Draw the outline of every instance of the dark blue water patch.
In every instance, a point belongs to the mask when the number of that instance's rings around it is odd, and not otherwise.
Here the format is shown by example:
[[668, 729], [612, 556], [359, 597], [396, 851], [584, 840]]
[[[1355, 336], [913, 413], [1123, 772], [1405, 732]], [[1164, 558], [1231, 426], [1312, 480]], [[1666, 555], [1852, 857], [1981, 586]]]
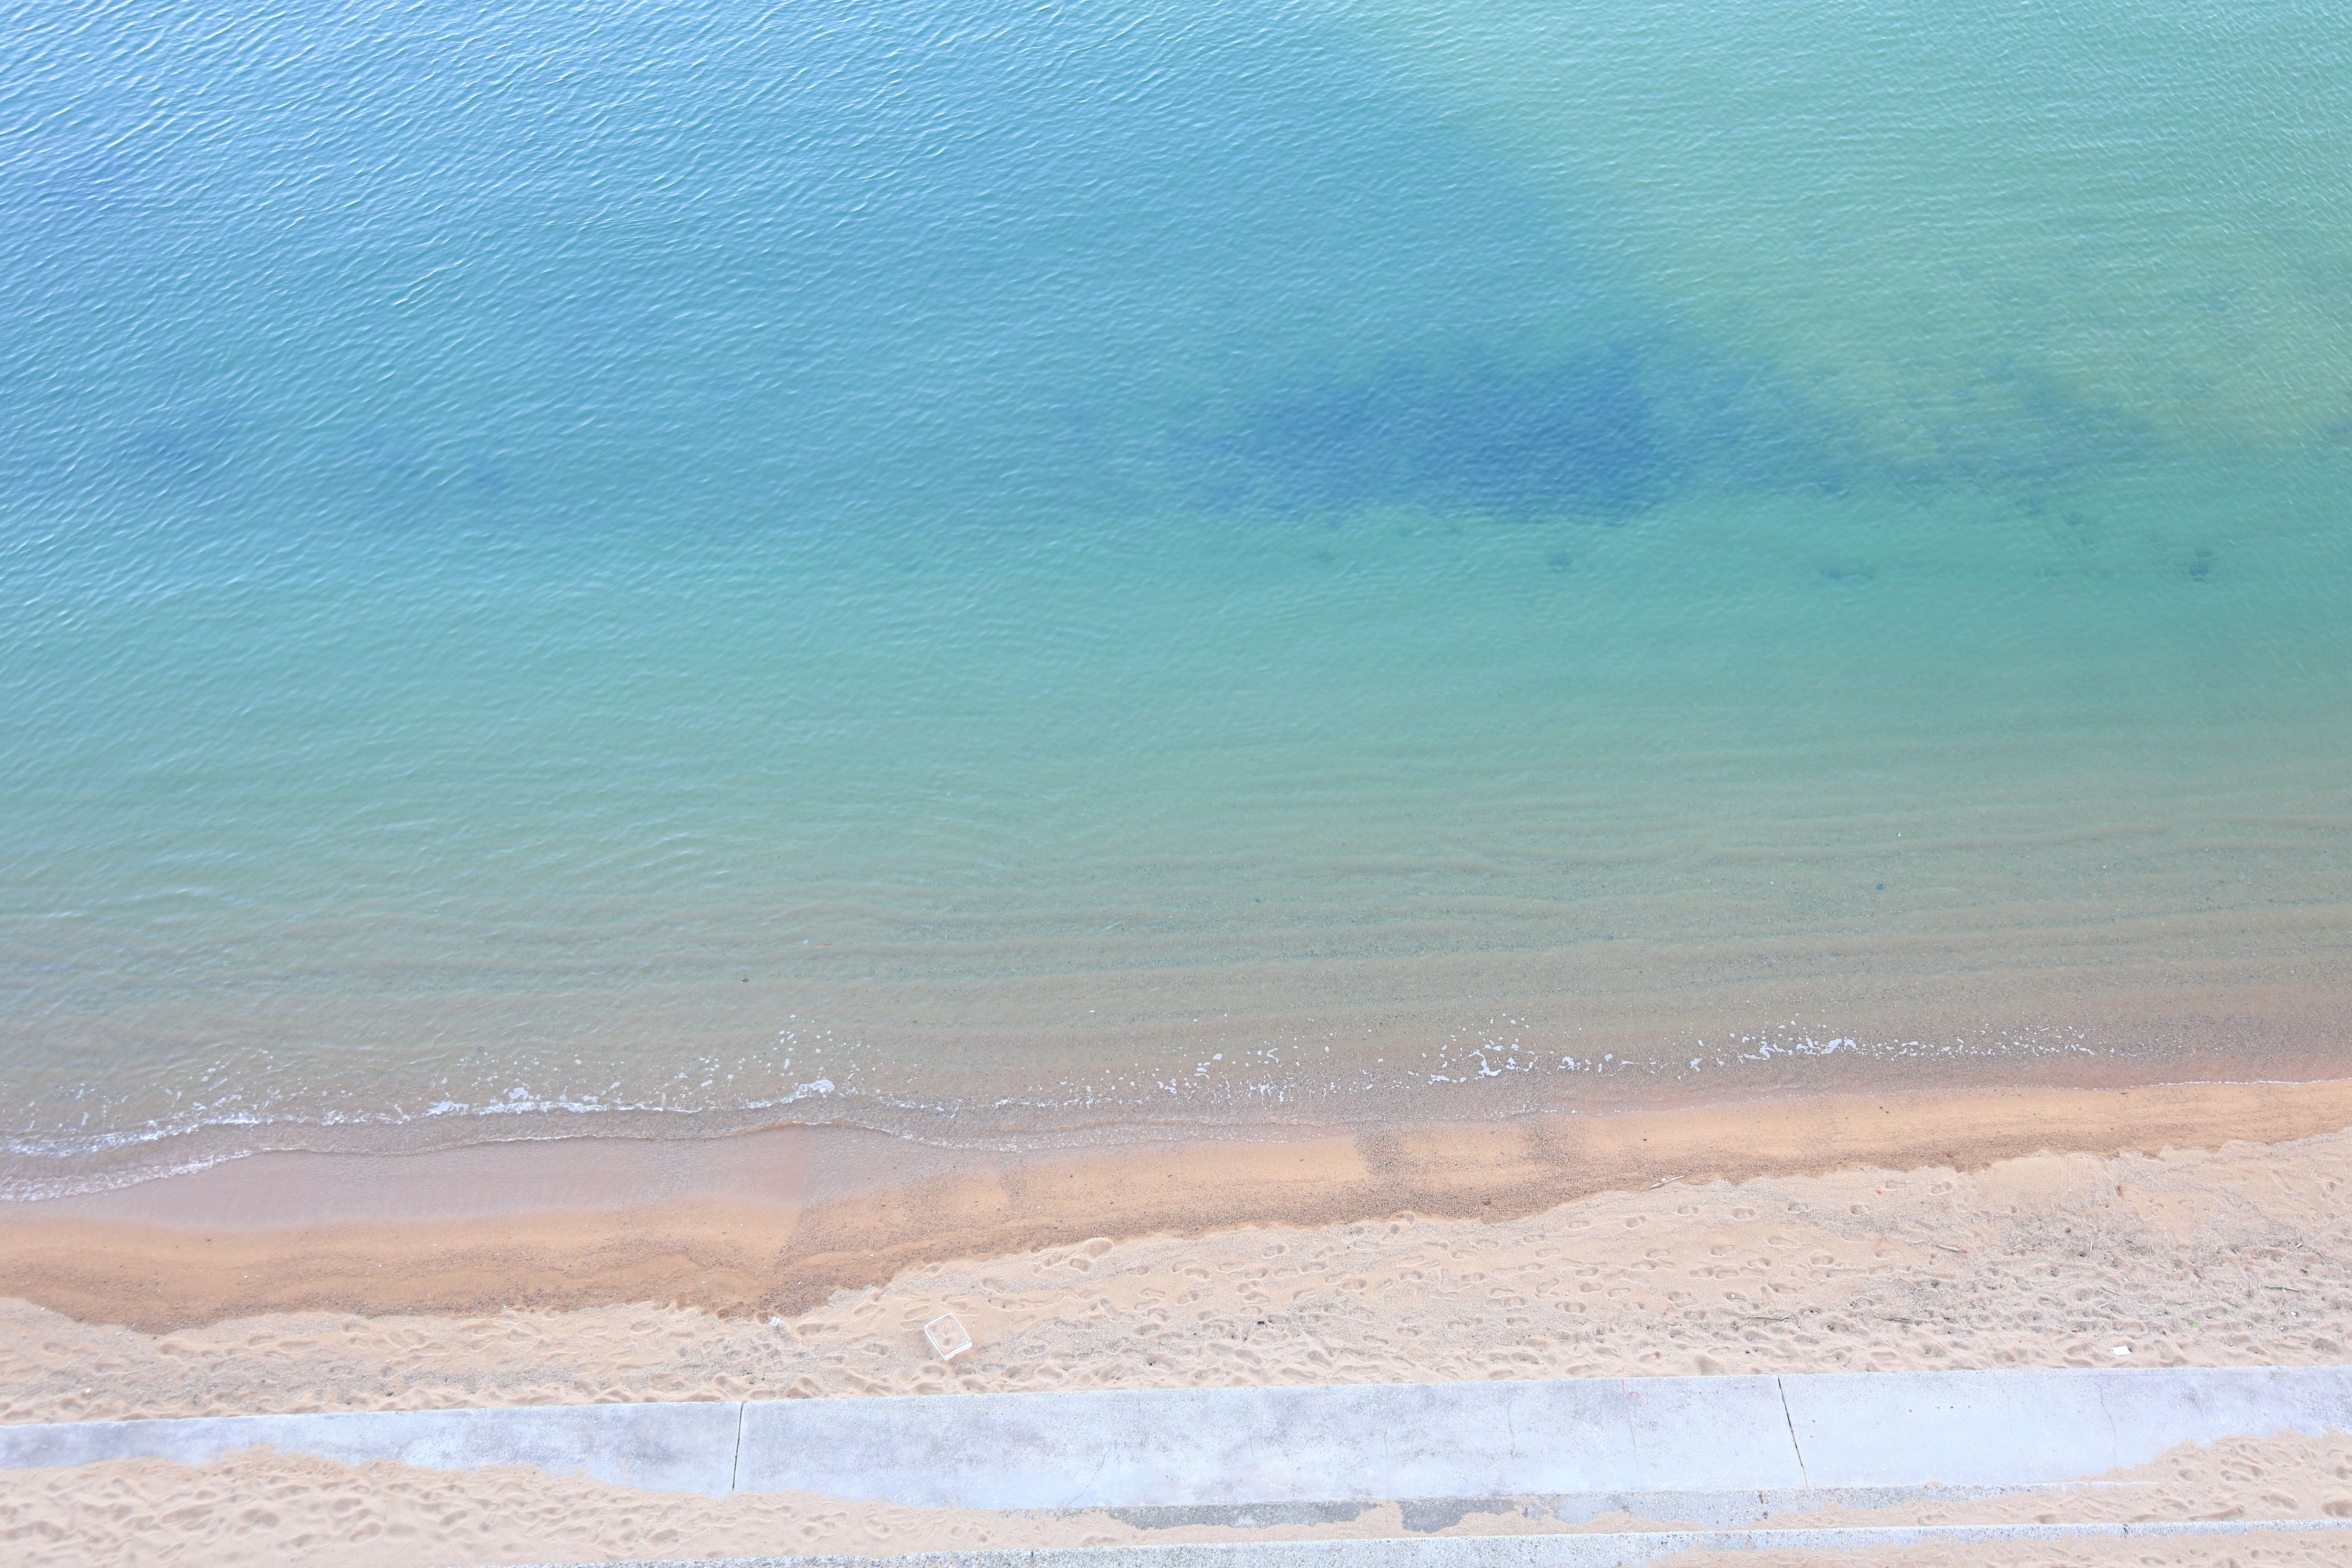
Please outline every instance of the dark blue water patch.
[[1475, 349], [1442, 361], [1422, 356], [1392, 357], [1363, 377], [1309, 377], [1270, 393], [1237, 431], [1197, 445], [1207, 487], [1219, 498], [1244, 505], [1339, 511], [1385, 504], [1464, 509], [1519, 519], [1578, 515], [1622, 521], [1658, 497], [1665, 472], [1653, 433], [1654, 416], [1635, 350], [1622, 344], [1538, 363], [1513, 365]]
[[150, 418], [136, 426], [124, 444], [124, 456], [142, 471], [166, 481], [184, 484], [216, 479], [228, 469], [250, 430], [252, 420], [233, 406], [215, 405], [184, 413]]
[[1366, 374], [1308, 375], [1272, 385], [1239, 413], [1204, 421], [1182, 441], [1193, 491], [1214, 508], [1331, 516], [1381, 506], [1422, 506], [1470, 511], [1505, 521], [1573, 520], [1622, 523], [1676, 493], [1701, 486], [1735, 492], [1839, 494], [1875, 466], [1849, 417], [1826, 412], [1774, 364], [1736, 362], [1656, 319], [1643, 331], [1545, 355], [1509, 355], [1475, 338], [1467, 348], [1394, 354]]
[[1768, 360], [1738, 360], [1671, 331], [1661, 334], [1643, 355], [1643, 376], [1652, 403], [1655, 439], [1674, 483], [1704, 482], [1733, 490], [1840, 495], [1879, 465], [1850, 414], [1830, 412], [1781, 366]]
[[2147, 421], [2121, 410], [2113, 400], [2089, 395], [2063, 375], [2014, 356], [2003, 356], [1955, 388], [1955, 401], [1964, 415], [1934, 422], [1928, 430], [1936, 449], [1930, 482], [1971, 483], [2000, 489], [2060, 481], [2089, 469], [2147, 458], [2156, 454], [2158, 440]]
[[[163, 0], [135, 0], [89, 26], [37, 32], [23, 50], [33, 159], [64, 209], [121, 215], [60, 246], [55, 219], [0, 213], [0, 257], [18, 286], [0, 310], [0, 347], [25, 395], [5, 466], [101, 485], [110, 466], [68, 460], [94, 435], [117, 478], [150, 483], [128, 395], [166, 382], [177, 399], [268, 409], [286, 439], [239, 453], [251, 499], [289, 479], [369, 513], [390, 489], [417, 514], [483, 505], [481, 486], [421, 483], [469, 429], [499, 425], [502, 505], [611, 526], [659, 513], [688, 528], [755, 509], [778, 526], [817, 516], [884, 531], [972, 518], [1165, 510], [1167, 438], [1194, 407], [1289, 387], [1293, 437], [1317, 422], [1315, 365], [1359, 355], [1394, 321], [1439, 343], [1521, 333], [1544, 321], [1640, 322], [1601, 254], [1442, 88], [1365, 54], [1339, 6], [1133, 0], [1081, 9], [822, 0], [785, 19], [749, 7], [587, 14], [545, 0], [490, 13], [429, 5], [447, 25], [420, 26], [412, 13], [269, 13], [194, 32]], [[1628, 395], [1607, 364], [1518, 373], [1521, 392], [1456, 417], [1481, 378], [1436, 355], [1422, 386], [1375, 386], [1394, 419], [1423, 430], [1412, 484], [1452, 494], [1468, 474], [1501, 506], [1571, 490], [1622, 496], [1644, 437], [1594, 412]], [[414, 461], [365, 459], [373, 431], [397, 427]]]
[[63, 153], [24, 175], [24, 203], [13, 222], [38, 222], [46, 226], [47, 236], [53, 243], [77, 235], [82, 226], [130, 211], [147, 195], [128, 160], [102, 148], [89, 148]]

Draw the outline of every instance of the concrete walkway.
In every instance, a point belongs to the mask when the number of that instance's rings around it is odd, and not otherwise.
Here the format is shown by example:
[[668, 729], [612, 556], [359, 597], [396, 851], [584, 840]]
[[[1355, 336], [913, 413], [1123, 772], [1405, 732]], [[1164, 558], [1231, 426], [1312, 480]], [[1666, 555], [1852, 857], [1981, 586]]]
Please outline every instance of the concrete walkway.
[[2182, 1441], [2352, 1428], [2352, 1368], [2042, 1371], [1538, 1381], [550, 1406], [0, 1426], [0, 1468], [78, 1465], [114, 1458], [155, 1457], [198, 1464], [257, 1444], [353, 1463], [389, 1458], [441, 1469], [521, 1464], [637, 1487], [708, 1494], [800, 1489], [848, 1499], [984, 1509], [1216, 1510], [1397, 1500], [1584, 1499], [1660, 1493], [1692, 1499], [1871, 1491], [1888, 1502], [1924, 1486], [2011, 1489], [2061, 1482], [2147, 1460]]

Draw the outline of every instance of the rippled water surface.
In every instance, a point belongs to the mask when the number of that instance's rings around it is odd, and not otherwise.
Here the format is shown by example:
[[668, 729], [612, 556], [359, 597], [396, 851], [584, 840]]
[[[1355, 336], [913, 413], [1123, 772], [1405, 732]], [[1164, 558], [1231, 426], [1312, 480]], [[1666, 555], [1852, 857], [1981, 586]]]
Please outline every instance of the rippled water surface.
[[56, 1192], [264, 1146], [380, 1146], [563, 1130], [705, 1131], [798, 1117], [986, 1142], [1866, 1083], [2336, 1075], [2352, 935], [2352, 10], [2323, 4], [1389, 4], [295, 5], [17, 5], [0, 37], [0, 1032], [6, 1192]]

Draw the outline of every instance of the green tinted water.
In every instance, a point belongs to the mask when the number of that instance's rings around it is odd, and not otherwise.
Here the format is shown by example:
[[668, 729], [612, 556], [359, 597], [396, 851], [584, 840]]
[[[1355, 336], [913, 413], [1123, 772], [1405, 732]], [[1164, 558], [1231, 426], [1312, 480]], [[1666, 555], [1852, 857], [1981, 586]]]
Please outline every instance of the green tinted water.
[[2345, 1005], [2347, 505], [2352, 468], [2352, 23], [2324, 6], [2066, 8], [1248, 6], [953, 11], [914, 5], [205, 13], [28, 6], [12, 34], [5, 401], [0, 917], [11, 1191], [83, 1185], [251, 1149], [836, 1118], [977, 1142], [1883, 1081], [2307, 1075], [2333, 1070]]

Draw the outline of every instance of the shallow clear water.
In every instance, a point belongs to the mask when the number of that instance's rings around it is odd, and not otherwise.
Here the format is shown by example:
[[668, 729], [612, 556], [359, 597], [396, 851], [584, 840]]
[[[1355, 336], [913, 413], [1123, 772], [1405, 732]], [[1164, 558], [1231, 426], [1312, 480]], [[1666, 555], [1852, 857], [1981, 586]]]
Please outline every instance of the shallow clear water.
[[0, 1019], [7, 1191], [58, 1191], [254, 1148], [835, 1118], [971, 1141], [1830, 1084], [2326, 1073], [2345, 1021], [2352, 743], [2352, 13], [2318, 4], [1809, 6], [930, 5], [221, 8], [22, 5], [9, 15], [0, 192]]

